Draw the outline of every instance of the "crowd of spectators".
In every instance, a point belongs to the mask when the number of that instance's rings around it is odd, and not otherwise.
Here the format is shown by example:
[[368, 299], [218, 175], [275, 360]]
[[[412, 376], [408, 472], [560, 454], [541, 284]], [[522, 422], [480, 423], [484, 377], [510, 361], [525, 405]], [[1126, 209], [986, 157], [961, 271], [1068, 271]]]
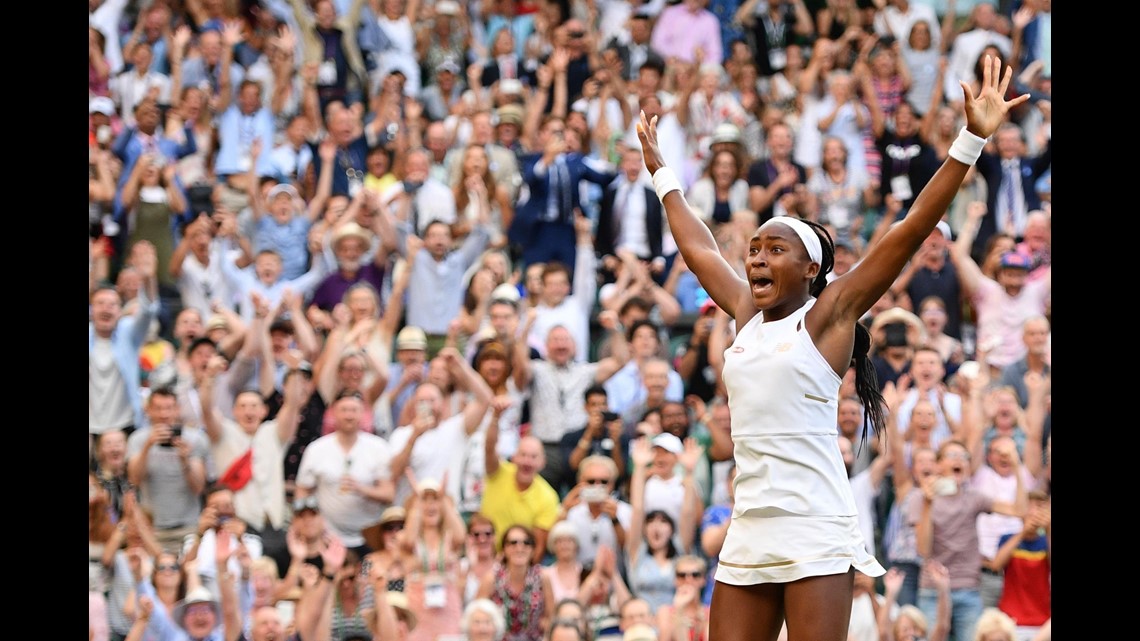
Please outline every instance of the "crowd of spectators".
[[656, 118], [662, 151], [731, 263], [742, 271], [749, 238], [771, 216], [798, 216], [825, 224], [836, 241], [835, 275], [846, 273], [907, 209], [943, 161], [963, 121], [961, 82], [977, 87], [986, 54], [1014, 68], [1008, 95], [1031, 94], [994, 135], [938, 227], [865, 320], [874, 337], [873, 360], [888, 407], [887, 433], [867, 435], [851, 372], [840, 389], [837, 431], [868, 548], [890, 570], [882, 580], [856, 577], [850, 641], [1038, 641], [1050, 637], [1051, 473], [1051, 1], [1038, 0], [89, 0], [89, 582], [91, 639], [98, 641], [316, 641], [704, 641], [718, 555], [733, 513], [732, 421], [719, 372], [735, 331], [680, 258], [633, 132], [639, 112]]

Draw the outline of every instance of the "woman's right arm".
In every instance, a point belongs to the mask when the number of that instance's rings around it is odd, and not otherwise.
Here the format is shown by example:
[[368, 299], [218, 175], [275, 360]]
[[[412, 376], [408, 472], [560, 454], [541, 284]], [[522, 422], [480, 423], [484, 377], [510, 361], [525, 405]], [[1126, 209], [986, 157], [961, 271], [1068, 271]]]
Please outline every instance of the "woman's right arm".
[[[662, 200], [671, 232], [676, 240], [682, 257], [712, 298], [722, 309], [731, 310], [735, 317], [738, 305], [745, 302], [749, 295], [747, 282], [737, 274], [722, 256], [716, 241], [708, 227], [686, 202], [679, 184], [675, 183], [678, 188], [670, 191]], [[666, 168], [657, 143], [656, 116], [650, 123], [642, 111], [637, 128], [638, 136], [642, 146], [645, 165], [651, 176]]]

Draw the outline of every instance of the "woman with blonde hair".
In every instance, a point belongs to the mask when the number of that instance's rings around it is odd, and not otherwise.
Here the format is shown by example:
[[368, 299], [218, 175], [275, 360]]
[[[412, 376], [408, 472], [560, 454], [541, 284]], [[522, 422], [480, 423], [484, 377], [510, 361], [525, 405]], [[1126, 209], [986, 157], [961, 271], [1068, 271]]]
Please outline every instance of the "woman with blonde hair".
[[416, 480], [409, 471], [408, 478], [415, 490], [408, 500], [406, 525], [399, 537], [399, 545], [406, 570], [404, 593], [408, 596], [409, 607], [420, 623], [408, 634], [408, 641], [434, 641], [438, 637], [447, 637], [461, 633], [459, 622], [463, 605], [459, 555], [464, 547], [466, 528], [451, 496], [442, 490], [447, 481], [446, 473], [443, 480], [429, 479]]
[[986, 608], [975, 624], [974, 628], [973, 641], [1017, 641], [1016, 632], [1016, 624], [1010, 617], [996, 608]]

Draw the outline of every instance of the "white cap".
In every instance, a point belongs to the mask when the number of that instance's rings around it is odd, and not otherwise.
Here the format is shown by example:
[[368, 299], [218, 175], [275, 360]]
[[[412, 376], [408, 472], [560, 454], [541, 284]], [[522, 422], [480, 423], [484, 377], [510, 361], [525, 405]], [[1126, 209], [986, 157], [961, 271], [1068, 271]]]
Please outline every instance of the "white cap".
[[681, 440], [676, 436], [667, 432], [662, 432], [653, 437], [651, 441], [651, 446], [661, 448], [676, 455], [680, 455], [683, 451], [683, 445]]

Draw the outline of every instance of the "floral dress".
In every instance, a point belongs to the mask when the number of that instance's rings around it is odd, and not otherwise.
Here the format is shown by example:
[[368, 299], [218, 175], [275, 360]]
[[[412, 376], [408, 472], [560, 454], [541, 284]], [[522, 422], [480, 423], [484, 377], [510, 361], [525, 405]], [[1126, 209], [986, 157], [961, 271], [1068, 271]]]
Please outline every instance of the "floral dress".
[[502, 606], [506, 622], [506, 632], [502, 641], [540, 641], [543, 637], [542, 619], [545, 608], [541, 569], [540, 565], [532, 564], [528, 569], [521, 593], [515, 594], [510, 587], [506, 566], [502, 564], [495, 564], [493, 588], [491, 600]]

